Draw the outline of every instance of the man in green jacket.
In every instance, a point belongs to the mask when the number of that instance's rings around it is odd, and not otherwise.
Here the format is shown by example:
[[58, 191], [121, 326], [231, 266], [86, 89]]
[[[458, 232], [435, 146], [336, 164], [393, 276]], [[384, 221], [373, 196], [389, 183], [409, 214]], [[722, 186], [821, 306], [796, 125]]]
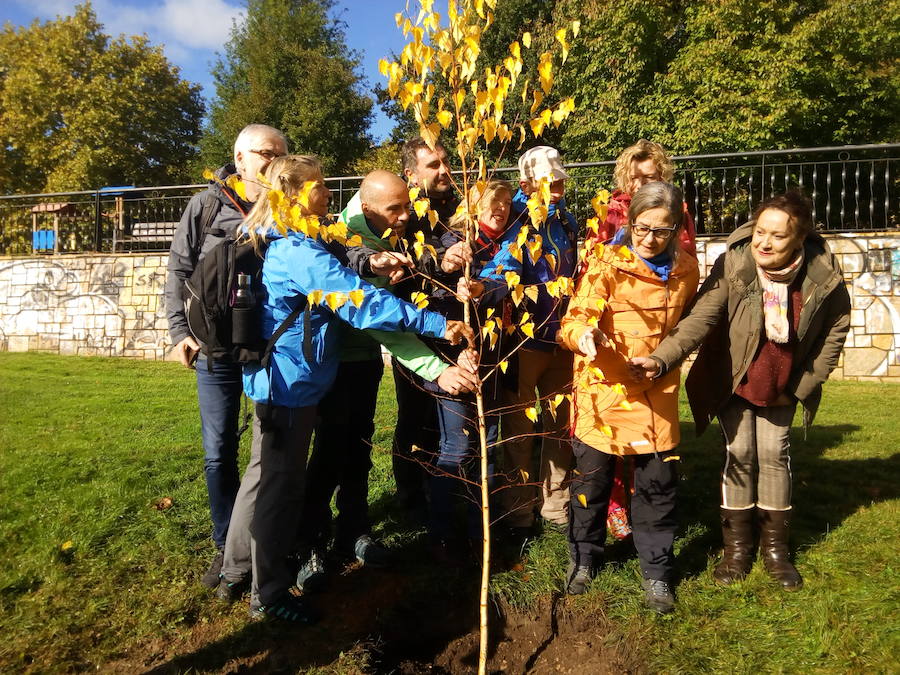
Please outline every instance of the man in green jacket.
[[[330, 501], [336, 490], [337, 515], [334, 530], [334, 552], [343, 559], [356, 559], [373, 569], [389, 564], [389, 552], [371, 538], [367, 504], [371, 444], [377, 395], [383, 371], [381, 344], [385, 346], [396, 360], [420, 377], [453, 394], [473, 390], [478, 382], [475, 374], [442, 361], [412, 333], [358, 330], [341, 323], [341, 361], [334, 385], [319, 405], [316, 438], [308, 466], [306, 494], [300, 532], [300, 550], [304, 560], [296, 584], [306, 592], [320, 589], [327, 579], [324, 551], [331, 534]], [[392, 281], [407, 275], [411, 257], [403, 253], [401, 241], [410, 218], [410, 201], [407, 185], [400, 177], [378, 169], [365, 176], [360, 189], [341, 214], [339, 220], [348, 226], [347, 238], [358, 236], [363, 247], [372, 251], [368, 268], [377, 270], [365, 279], [378, 286], [389, 288]]]

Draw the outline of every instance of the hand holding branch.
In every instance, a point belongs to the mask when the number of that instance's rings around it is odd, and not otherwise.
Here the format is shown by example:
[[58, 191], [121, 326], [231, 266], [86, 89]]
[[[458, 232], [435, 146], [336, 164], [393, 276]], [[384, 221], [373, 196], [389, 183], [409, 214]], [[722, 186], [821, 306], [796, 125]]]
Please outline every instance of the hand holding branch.
[[441, 264], [442, 271], [446, 273], [451, 273], [463, 268], [465, 264], [473, 262], [473, 256], [471, 246], [465, 241], [460, 241], [446, 249]]
[[578, 340], [578, 345], [579, 351], [592, 361], [596, 358], [597, 352], [597, 345], [604, 347], [609, 347], [609, 341], [605, 334], [596, 327], [591, 327], [584, 331]]
[[653, 378], [659, 375], [661, 368], [660, 364], [657, 360], [650, 357], [633, 357], [628, 360], [628, 366], [631, 376], [636, 380], [641, 380], [647, 378]]
[[485, 287], [483, 283], [472, 279], [460, 278], [457, 284], [457, 295], [460, 301], [474, 300], [479, 298], [484, 293]]
[[413, 265], [413, 262], [409, 256], [405, 254], [389, 251], [385, 251], [372, 255], [369, 259], [369, 265], [372, 271], [375, 275], [389, 278], [391, 284], [396, 283], [406, 276], [407, 269]]
[[465, 339], [470, 349], [476, 350], [474, 330], [465, 322], [454, 320], [447, 320], [445, 332], [443, 337], [451, 343], [455, 345], [459, 343], [461, 339]]

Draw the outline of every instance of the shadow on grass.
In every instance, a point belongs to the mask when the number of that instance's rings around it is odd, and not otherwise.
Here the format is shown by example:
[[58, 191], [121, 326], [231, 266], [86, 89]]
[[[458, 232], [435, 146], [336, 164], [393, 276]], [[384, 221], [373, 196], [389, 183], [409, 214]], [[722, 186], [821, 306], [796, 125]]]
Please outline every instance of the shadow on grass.
[[[851, 435], [860, 431], [861, 427], [853, 423], [811, 427], [807, 440], [802, 439], [802, 430], [795, 429], [792, 433], [791, 464], [793, 475], [793, 505], [792, 547], [797, 549], [816, 542], [863, 506], [900, 497], [900, 452], [886, 458], [836, 459], [823, 456], [828, 450], [841, 447]], [[707, 567], [710, 558], [722, 545], [718, 522], [720, 498], [720, 474], [725, 455], [720, 428], [714, 423], [700, 439], [694, 436], [692, 424], [682, 422], [682, 482], [679, 489], [682, 529], [690, 532], [679, 551], [676, 564], [682, 576], [692, 576], [702, 573]]]

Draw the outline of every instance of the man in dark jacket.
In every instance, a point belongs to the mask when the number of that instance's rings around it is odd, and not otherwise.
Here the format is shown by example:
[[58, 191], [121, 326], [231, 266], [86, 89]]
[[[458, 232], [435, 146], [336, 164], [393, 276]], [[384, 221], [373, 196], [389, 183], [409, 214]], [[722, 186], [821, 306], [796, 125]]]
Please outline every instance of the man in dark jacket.
[[[421, 275], [412, 276], [401, 282], [395, 292], [400, 297], [408, 300], [413, 292], [421, 291], [429, 295], [432, 288], [427, 279], [456, 271], [472, 259], [471, 248], [463, 242], [446, 249], [441, 245], [440, 236], [460, 202], [454, 188], [446, 151], [439, 143], [432, 150], [420, 136], [406, 141], [402, 151], [404, 174], [410, 184], [420, 190], [418, 198], [428, 198], [431, 209], [437, 213], [438, 221], [433, 228], [427, 214], [420, 217], [413, 213], [404, 235], [411, 248], [417, 232], [422, 232], [437, 254], [430, 267], [422, 259], [416, 263]], [[424, 519], [427, 514], [425, 491], [425, 471], [413, 453], [414, 446], [426, 451], [418, 457], [436, 457], [439, 439], [435, 400], [425, 389], [425, 381], [394, 359], [392, 364], [398, 408], [393, 445], [393, 471], [397, 487], [397, 497], [401, 506], [417, 519]]]
[[233, 234], [261, 192], [257, 177], [274, 158], [287, 154], [287, 141], [281, 131], [265, 125], [253, 124], [241, 130], [234, 144], [234, 164], [222, 167], [215, 174], [222, 182], [235, 173], [241, 177], [245, 187], [245, 201], [223, 184], [213, 181], [208, 188], [192, 197], [183, 213], [171, 244], [165, 293], [166, 309], [173, 350], [185, 367], [195, 367], [200, 412], [205, 471], [213, 528], [212, 538], [219, 552], [200, 581], [211, 589], [218, 584], [226, 536], [236, 495], [240, 484], [237, 461], [239, 408], [242, 390], [241, 365], [218, 359], [210, 366], [190, 332], [185, 314], [182, 293], [184, 284], [206, 253], [228, 235]]

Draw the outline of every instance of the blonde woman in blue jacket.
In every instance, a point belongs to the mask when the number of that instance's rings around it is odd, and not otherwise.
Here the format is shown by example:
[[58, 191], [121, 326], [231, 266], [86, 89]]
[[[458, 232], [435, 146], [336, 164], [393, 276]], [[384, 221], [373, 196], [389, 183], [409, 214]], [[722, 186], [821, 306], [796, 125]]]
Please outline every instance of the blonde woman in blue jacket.
[[[332, 309], [325, 303], [311, 305], [305, 315], [292, 324], [276, 342], [268, 367], [248, 366], [244, 368], [244, 392], [255, 403], [254, 430], [251, 457], [238, 494], [226, 544], [222, 578], [224, 583], [241, 583], [252, 569], [250, 613], [253, 618], [274, 618], [297, 623], [313, 623], [317, 614], [289, 591], [294, 581], [287, 559], [295, 540], [301, 512], [308, 447], [315, 421], [316, 406], [334, 381], [339, 361], [339, 319], [361, 329], [404, 331], [457, 342], [463, 338], [473, 342], [472, 330], [461, 322], [452, 322], [433, 312], [423, 311], [366, 282], [343, 265], [318, 240], [292, 230], [282, 237], [276, 230], [269, 199], [263, 194], [245, 222], [245, 231], [252, 242], [268, 241], [261, 277], [267, 296], [262, 304], [263, 337], [268, 337], [311, 292], [338, 293], [364, 292], [360, 305], [349, 301]], [[265, 175], [270, 185], [295, 202], [307, 183], [313, 183], [301, 208], [302, 215], [326, 216], [330, 193], [324, 184], [319, 161], [311, 156], [285, 156], [272, 161]]]

